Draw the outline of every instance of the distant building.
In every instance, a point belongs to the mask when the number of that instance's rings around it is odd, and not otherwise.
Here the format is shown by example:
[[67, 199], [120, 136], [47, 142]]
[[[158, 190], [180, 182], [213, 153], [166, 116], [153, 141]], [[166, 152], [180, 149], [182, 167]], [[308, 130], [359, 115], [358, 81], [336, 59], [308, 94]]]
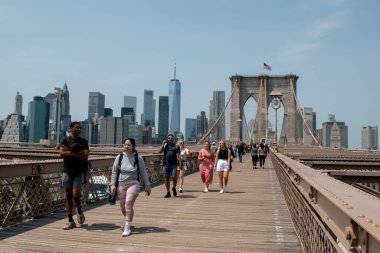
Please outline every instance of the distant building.
[[104, 108], [104, 117], [113, 117], [113, 109], [111, 108]]
[[142, 129], [142, 144], [152, 144], [152, 127], [146, 127]]
[[154, 91], [152, 90], [144, 90], [144, 106], [143, 110], [142, 121], [141, 125], [146, 126], [144, 127], [155, 126], [155, 105], [156, 101], [154, 98]]
[[186, 118], [185, 121], [185, 140], [188, 141], [195, 142], [196, 140], [196, 129], [197, 119]]
[[15, 98], [15, 109], [14, 113], [20, 115], [22, 115], [23, 99], [22, 94], [21, 96], [19, 92], [17, 92], [17, 94]]
[[348, 148], [348, 128], [345, 124], [344, 122], [337, 122], [335, 119], [335, 115], [330, 114], [329, 117], [329, 121], [322, 123], [322, 146], [326, 147], [337, 148]]
[[48, 139], [49, 119], [49, 114], [50, 104], [43, 99], [43, 98], [39, 96], [35, 96], [31, 102], [29, 102], [28, 111], [28, 118], [27, 122], [28, 128], [28, 142], [33, 143], [39, 143], [41, 139]]
[[159, 96], [159, 100], [158, 119], [158, 140], [159, 142], [166, 139], [168, 133], [169, 125], [169, 97], [167, 96]]
[[364, 149], [378, 150], [378, 126], [366, 126], [361, 128], [361, 148]]
[[[129, 108], [133, 108], [134, 115], [133, 116], [134, 120], [133, 123], [134, 125], [137, 119], [136, 114], [137, 116], [137, 97], [135, 96], [124, 96], [124, 106], [122, 107]], [[132, 124], [132, 122], [129, 123]]]
[[137, 144], [142, 144], [142, 131], [143, 127], [140, 125], [134, 124], [130, 124], [129, 127], [128, 137], [133, 138], [134, 138]]
[[100, 137], [99, 144], [122, 144], [124, 140], [127, 136], [128, 132], [129, 123], [127, 119], [123, 119], [118, 117], [105, 117], [101, 119], [100, 126]]
[[1, 142], [25, 142], [26, 140], [26, 126], [24, 123], [24, 116], [19, 114], [10, 114], [6, 119], [4, 123], [4, 127], [2, 136], [1, 137]]
[[122, 107], [121, 110], [121, 118], [129, 119], [128, 120], [131, 125], [132, 124], [136, 124], [135, 116], [135, 112], [133, 107]]
[[181, 100], [181, 85], [180, 81], [176, 79], [176, 66], [174, 69], [174, 78], [170, 80], [169, 87], [169, 128], [168, 132], [173, 133], [174, 135], [179, 132], [180, 132]]
[[315, 129], [316, 124], [315, 121], [316, 115], [312, 108], [310, 107], [305, 107], [300, 109], [301, 113], [300, 118], [301, 123], [297, 126], [302, 130], [300, 134], [298, 135], [303, 139], [299, 142], [304, 144], [307, 145], [317, 145], [314, 140], [313, 135], [315, 136], [316, 132], [316, 127]]
[[[209, 113], [209, 122], [208, 124], [211, 128], [223, 111], [225, 106], [225, 92], [223, 91], [213, 91], [213, 98], [210, 102]], [[218, 123], [210, 134], [210, 139], [215, 140], [225, 139], [226, 134], [225, 123], [225, 115], [223, 114], [220, 118]]]
[[204, 111], [202, 111], [201, 110], [200, 115], [197, 115], [197, 119], [196, 130], [197, 139], [199, 139], [207, 132], [208, 128], [208, 120]]
[[88, 112], [88, 120], [89, 122], [93, 122], [95, 120], [92, 118], [96, 117], [99, 117], [104, 116], [105, 101], [105, 97], [102, 93], [98, 92], [89, 92]]

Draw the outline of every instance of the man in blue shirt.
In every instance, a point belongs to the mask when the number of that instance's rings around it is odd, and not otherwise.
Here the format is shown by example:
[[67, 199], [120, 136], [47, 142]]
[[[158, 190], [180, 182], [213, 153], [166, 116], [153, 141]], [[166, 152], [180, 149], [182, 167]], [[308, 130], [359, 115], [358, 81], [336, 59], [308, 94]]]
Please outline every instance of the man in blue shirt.
[[159, 154], [163, 153], [163, 170], [165, 182], [165, 186], [167, 191], [167, 194], [163, 197], [167, 198], [171, 197], [170, 188], [170, 177], [172, 178], [173, 184], [172, 190], [174, 196], [177, 196], [176, 188], [177, 180], [177, 168], [178, 164], [181, 164], [180, 147], [174, 143], [174, 135], [170, 133], [167, 136], [167, 140], [164, 140], [161, 147], [160, 146]]

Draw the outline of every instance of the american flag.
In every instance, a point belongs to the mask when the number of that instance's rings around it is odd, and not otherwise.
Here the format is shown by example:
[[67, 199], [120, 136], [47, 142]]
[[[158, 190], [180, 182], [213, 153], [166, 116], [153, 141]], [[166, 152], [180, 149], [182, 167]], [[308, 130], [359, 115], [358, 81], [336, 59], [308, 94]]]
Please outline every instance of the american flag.
[[272, 70], [271, 67], [272, 66], [270, 66], [265, 63], [264, 64], [264, 69], [271, 71]]

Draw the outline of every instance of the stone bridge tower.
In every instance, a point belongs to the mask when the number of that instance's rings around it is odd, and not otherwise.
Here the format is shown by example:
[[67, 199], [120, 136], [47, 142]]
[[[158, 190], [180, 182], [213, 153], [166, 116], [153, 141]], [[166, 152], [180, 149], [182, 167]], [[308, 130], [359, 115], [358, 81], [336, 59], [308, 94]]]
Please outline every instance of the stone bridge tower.
[[256, 142], [264, 140], [268, 140], [268, 109], [272, 100], [270, 95], [272, 91], [281, 92], [280, 100], [284, 108], [284, 115], [282, 125], [282, 130], [280, 143], [285, 144], [296, 144], [298, 139], [297, 132], [297, 105], [295, 96], [298, 76], [291, 74], [290, 75], [276, 76], [261, 75], [257, 76], [248, 76], [234, 75], [230, 77], [232, 90], [230, 126], [231, 130], [230, 135], [230, 140], [234, 142], [242, 141], [242, 137], [243, 109], [246, 102], [251, 97], [255, 100], [258, 106], [255, 128], [256, 137], [254, 141]]

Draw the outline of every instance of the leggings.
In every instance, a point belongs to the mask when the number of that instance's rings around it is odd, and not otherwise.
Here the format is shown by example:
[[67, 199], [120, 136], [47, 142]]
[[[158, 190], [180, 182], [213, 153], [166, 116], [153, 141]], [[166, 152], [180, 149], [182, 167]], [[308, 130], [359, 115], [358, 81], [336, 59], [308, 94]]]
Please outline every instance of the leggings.
[[125, 217], [125, 221], [128, 222], [132, 222], [133, 218], [134, 211], [133, 208], [135, 201], [137, 198], [139, 194], [140, 190], [140, 185], [139, 181], [135, 180], [127, 180], [119, 182], [118, 190], [118, 194], [120, 202], [121, 211]]

